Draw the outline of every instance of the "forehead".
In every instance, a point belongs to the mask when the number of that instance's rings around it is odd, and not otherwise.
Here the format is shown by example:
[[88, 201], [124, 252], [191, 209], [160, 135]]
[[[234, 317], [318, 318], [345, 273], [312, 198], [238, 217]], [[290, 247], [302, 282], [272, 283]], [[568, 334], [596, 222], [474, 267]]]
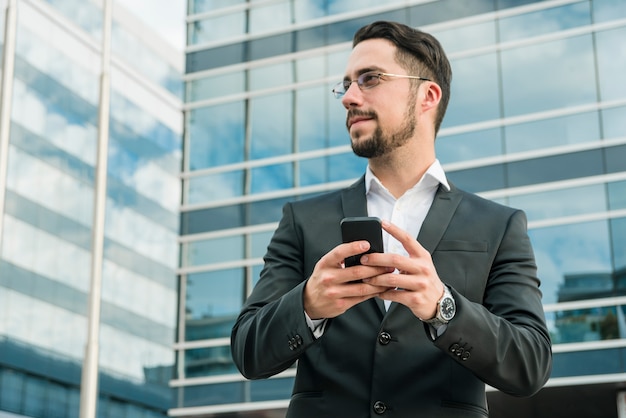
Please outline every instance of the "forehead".
[[368, 39], [357, 44], [353, 49], [348, 60], [346, 68], [346, 75], [354, 76], [364, 70], [377, 69], [384, 70], [389, 72], [396, 68], [400, 68], [395, 59], [396, 47], [391, 41], [384, 39]]

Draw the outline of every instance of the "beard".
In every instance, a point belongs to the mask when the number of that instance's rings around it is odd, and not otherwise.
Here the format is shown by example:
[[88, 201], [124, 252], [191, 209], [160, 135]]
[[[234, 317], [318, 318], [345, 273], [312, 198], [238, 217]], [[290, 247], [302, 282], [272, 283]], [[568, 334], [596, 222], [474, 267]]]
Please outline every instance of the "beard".
[[[351, 141], [352, 150], [358, 156], [369, 159], [383, 156], [407, 143], [414, 133], [416, 124], [415, 111], [415, 99], [411, 97], [408, 104], [403, 123], [395, 130], [391, 132], [384, 132], [378, 124], [375, 130], [370, 137], [366, 138], [355, 137]], [[376, 121], [379, 120], [375, 111], [367, 111], [352, 110], [348, 112], [348, 120], [354, 116], [363, 116], [371, 118]]]

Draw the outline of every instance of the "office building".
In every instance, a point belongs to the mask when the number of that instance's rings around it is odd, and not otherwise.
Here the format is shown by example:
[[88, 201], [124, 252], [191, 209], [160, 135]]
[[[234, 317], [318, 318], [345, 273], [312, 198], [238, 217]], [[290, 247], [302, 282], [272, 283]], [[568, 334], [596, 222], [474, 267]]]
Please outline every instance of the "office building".
[[175, 406], [169, 413], [175, 417], [282, 416], [289, 400], [295, 368], [264, 381], [246, 381], [235, 369], [229, 354], [229, 331], [243, 302], [258, 277], [265, 248], [280, 217], [283, 203], [348, 186], [364, 172], [365, 162], [352, 155], [344, 123], [345, 111], [329, 90], [341, 80], [355, 30], [374, 20], [395, 20], [431, 32], [441, 40], [453, 65], [452, 99], [436, 144], [438, 155], [451, 181], [461, 188], [526, 211], [542, 284], [543, 300], [554, 345], [554, 369], [548, 385], [532, 399], [515, 399], [489, 389], [487, 394], [494, 417], [564, 417], [617, 416], [617, 398], [626, 381], [624, 362], [626, 340], [622, 338], [625, 299], [626, 227], [626, 3], [622, 0], [458, 0], [323, 1], [303, 0], [227, 1], [189, 0], [187, 28], [185, 122], [181, 227], [180, 310], [176, 348]]
[[[103, 0], [0, 0], [0, 47], [8, 52], [1, 71], [11, 74], [12, 101], [6, 103], [10, 124], [5, 170], [6, 182], [0, 186], [6, 198], [2, 209], [0, 273], [0, 417], [78, 418], [82, 364], [85, 352], [92, 258], [92, 238], [98, 135], [99, 90], [103, 49]], [[170, 385], [175, 359], [173, 349], [177, 311], [177, 283], [181, 153], [182, 145], [182, 54], [125, 9], [123, 0], [112, 5], [108, 162], [102, 266], [102, 291], [101, 295], [98, 417], [125, 418], [164, 418], [173, 401]]]

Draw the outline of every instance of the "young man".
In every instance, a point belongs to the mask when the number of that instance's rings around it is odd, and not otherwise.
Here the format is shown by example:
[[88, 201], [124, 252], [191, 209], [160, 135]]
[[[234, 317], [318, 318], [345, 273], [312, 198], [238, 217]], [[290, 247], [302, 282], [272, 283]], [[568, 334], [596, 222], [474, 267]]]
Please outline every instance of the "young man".
[[[288, 368], [297, 360], [297, 375], [287, 416], [300, 418], [388, 416], [393, 417], [488, 417], [485, 383], [512, 395], [529, 396], [540, 390], [550, 375], [552, 358], [550, 339], [545, 323], [534, 257], [527, 233], [525, 213], [484, 200], [454, 187], [447, 179], [435, 155], [434, 141], [448, 102], [451, 76], [450, 65], [438, 41], [426, 33], [393, 22], [375, 22], [357, 31], [343, 81], [333, 91], [347, 110], [347, 125], [354, 153], [368, 159], [367, 173], [349, 188], [319, 197], [286, 205], [279, 225], [269, 245], [261, 277], [233, 328], [231, 346], [234, 360], [243, 375], [251, 379], [267, 378]], [[340, 219], [368, 215], [384, 219], [385, 252], [361, 256], [361, 265], [345, 267], [344, 260], [369, 249], [367, 240], [341, 244]]]

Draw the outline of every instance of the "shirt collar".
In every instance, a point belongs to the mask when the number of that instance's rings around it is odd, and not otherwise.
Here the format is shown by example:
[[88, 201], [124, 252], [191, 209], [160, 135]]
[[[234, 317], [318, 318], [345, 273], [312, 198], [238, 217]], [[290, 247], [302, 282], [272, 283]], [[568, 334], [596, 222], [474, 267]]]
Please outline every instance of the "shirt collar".
[[[450, 187], [443, 169], [438, 159], [437, 158], [428, 169], [420, 180], [415, 186], [422, 184], [426, 187], [429, 186], [443, 185], [446, 191], [450, 191]], [[384, 186], [371, 170], [368, 164], [365, 174], [365, 180], [366, 196], [372, 187], [379, 190], [381, 188], [387, 190]]]

